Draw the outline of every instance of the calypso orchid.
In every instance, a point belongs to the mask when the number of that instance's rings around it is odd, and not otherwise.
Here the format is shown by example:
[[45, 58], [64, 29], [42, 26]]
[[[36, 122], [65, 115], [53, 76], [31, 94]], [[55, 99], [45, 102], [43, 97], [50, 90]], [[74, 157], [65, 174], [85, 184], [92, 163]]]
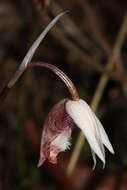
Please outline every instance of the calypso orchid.
[[71, 143], [70, 143], [72, 131], [75, 126], [81, 129], [87, 140], [90, 146], [94, 162], [94, 168], [96, 165], [96, 158], [95, 154], [98, 156], [105, 166], [105, 152], [104, 145], [113, 155], [114, 151], [113, 148], [103, 127], [101, 123], [89, 106], [85, 101], [80, 98], [76, 89], [74, 85], [70, 79], [59, 69], [53, 65], [46, 63], [39, 62], [35, 63], [30, 63], [35, 51], [48, 32], [55, 24], [67, 11], [61, 13], [53, 19], [40, 35], [31, 47], [22, 62], [15, 74], [9, 82], [5, 87], [2, 94], [6, 93], [17, 81], [19, 78], [27, 68], [37, 67], [46, 68], [50, 70], [54, 73], [61, 78], [67, 87], [71, 95], [71, 99], [64, 99], [57, 103], [51, 110], [45, 120], [42, 133], [41, 141], [40, 154], [40, 158], [38, 163], [38, 167], [42, 165], [47, 158], [53, 164], [57, 163], [57, 157], [59, 153], [64, 151], [70, 148]]

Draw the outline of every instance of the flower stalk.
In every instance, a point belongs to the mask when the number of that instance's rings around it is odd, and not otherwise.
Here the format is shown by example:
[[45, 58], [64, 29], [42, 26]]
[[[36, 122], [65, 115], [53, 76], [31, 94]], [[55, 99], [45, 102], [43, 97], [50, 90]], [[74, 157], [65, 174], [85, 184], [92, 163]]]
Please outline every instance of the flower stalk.
[[71, 99], [75, 101], [79, 99], [79, 96], [74, 84], [72, 82], [69, 78], [65, 73], [55, 66], [51, 64], [40, 62], [36, 62], [38, 63], [33, 63], [28, 66], [29, 68], [33, 67], [37, 67], [46, 68], [50, 70], [55, 74], [61, 78], [61, 79], [65, 84], [69, 91], [71, 96]]

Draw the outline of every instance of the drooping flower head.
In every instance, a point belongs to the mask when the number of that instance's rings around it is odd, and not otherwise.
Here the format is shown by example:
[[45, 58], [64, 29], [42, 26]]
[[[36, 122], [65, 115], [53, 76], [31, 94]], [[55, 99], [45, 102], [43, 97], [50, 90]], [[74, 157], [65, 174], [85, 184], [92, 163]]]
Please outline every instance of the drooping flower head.
[[[57, 157], [59, 153], [66, 150], [70, 148], [71, 143], [70, 142], [72, 131], [75, 125], [76, 126], [81, 129], [87, 140], [90, 146], [94, 162], [94, 168], [96, 165], [96, 158], [95, 154], [100, 158], [105, 166], [105, 151], [104, 144], [111, 153], [115, 153], [114, 152], [113, 148], [103, 127], [101, 123], [89, 106], [84, 100], [80, 99], [77, 91], [74, 85], [70, 79], [59, 69], [53, 65], [46, 63], [39, 62], [31, 64], [30, 63], [35, 51], [47, 33], [54, 25], [66, 12], [63, 12], [54, 18], [40, 35], [31, 47], [22, 62], [15, 74], [9, 82], [5, 88], [5, 92], [12, 87], [27, 68], [36, 67], [46, 68], [50, 70], [62, 79], [69, 91], [71, 96], [70, 99], [64, 99], [57, 103], [51, 110], [45, 120], [43, 127], [42, 135], [41, 139], [40, 156], [39, 160], [38, 167], [42, 165], [47, 158], [53, 164], [57, 163]], [[2, 91], [2, 95], [4, 94]]]
[[41, 142], [40, 153], [40, 157], [39, 161], [38, 166], [41, 166], [46, 159], [47, 157], [49, 161], [49, 162], [54, 163], [52, 164], [56, 163], [56, 158], [59, 152], [61, 152], [67, 150], [70, 146], [70, 142], [72, 130], [75, 126], [79, 127], [82, 131], [86, 138], [90, 146], [92, 155], [93, 156], [94, 164], [93, 168], [95, 168], [96, 164], [96, 158], [95, 154], [100, 158], [103, 163], [103, 168], [105, 165], [105, 150], [104, 146], [113, 154], [115, 153], [114, 152], [113, 148], [105, 131], [101, 123], [89, 106], [85, 101], [81, 99], [77, 100], [64, 99], [58, 103], [52, 108], [47, 117], [44, 123], [43, 128]]

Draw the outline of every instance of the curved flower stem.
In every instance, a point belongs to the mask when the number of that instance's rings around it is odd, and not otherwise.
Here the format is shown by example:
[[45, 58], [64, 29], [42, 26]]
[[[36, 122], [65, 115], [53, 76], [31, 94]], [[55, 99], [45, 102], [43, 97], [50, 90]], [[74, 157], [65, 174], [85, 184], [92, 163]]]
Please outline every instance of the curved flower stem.
[[[115, 62], [118, 50], [120, 50], [124, 41], [127, 31], [127, 16], [126, 14], [122, 25], [116, 40], [112, 54], [108, 61], [106, 69], [107, 70], [110, 72], [113, 70], [114, 66], [114, 62]], [[67, 175], [70, 177], [73, 172], [76, 166], [76, 164], [78, 160], [80, 153], [85, 141], [85, 138], [81, 131], [80, 133], [77, 140], [76, 144], [73, 151], [72, 156], [68, 165], [67, 171]], [[109, 79], [109, 75], [106, 73], [104, 73], [101, 77], [94, 95], [91, 105], [92, 110], [93, 110], [95, 113], [100, 102], [102, 95], [103, 97], [104, 90], [107, 84]]]
[[39, 67], [46, 68], [50, 70], [55, 74], [60, 77], [63, 82], [64, 82], [68, 89], [71, 95], [73, 101], [74, 100], [78, 100], [79, 98], [78, 92], [77, 91], [74, 85], [67, 75], [58, 68], [55, 66], [51, 64], [40, 62], [36, 62], [38, 63], [33, 63], [29, 65], [28, 64], [28, 68], [35, 67]]

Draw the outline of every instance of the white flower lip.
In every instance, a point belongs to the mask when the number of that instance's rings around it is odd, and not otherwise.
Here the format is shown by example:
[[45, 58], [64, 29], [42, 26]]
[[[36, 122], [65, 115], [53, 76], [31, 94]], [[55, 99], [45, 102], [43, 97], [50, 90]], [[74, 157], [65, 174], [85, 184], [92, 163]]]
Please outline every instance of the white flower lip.
[[57, 147], [60, 151], [64, 151], [70, 148], [71, 145], [70, 140], [70, 133], [69, 135], [68, 131], [62, 131], [64, 132], [59, 135], [57, 135], [59, 136], [55, 138], [54, 141], [53, 140], [51, 144]]
[[77, 126], [78, 127], [81, 129], [85, 136], [90, 146], [94, 162], [94, 167], [92, 168], [95, 168], [96, 164], [96, 159], [95, 154], [100, 158], [103, 163], [103, 168], [105, 165], [105, 153], [104, 144], [108, 150], [113, 154], [114, 154], [114, 152], [113, 148], [105, 131], [101, 123], [89, 106], [84, 100], [80, 99], [76, 101], [68, 100], [66, 104], [66, 110]]

